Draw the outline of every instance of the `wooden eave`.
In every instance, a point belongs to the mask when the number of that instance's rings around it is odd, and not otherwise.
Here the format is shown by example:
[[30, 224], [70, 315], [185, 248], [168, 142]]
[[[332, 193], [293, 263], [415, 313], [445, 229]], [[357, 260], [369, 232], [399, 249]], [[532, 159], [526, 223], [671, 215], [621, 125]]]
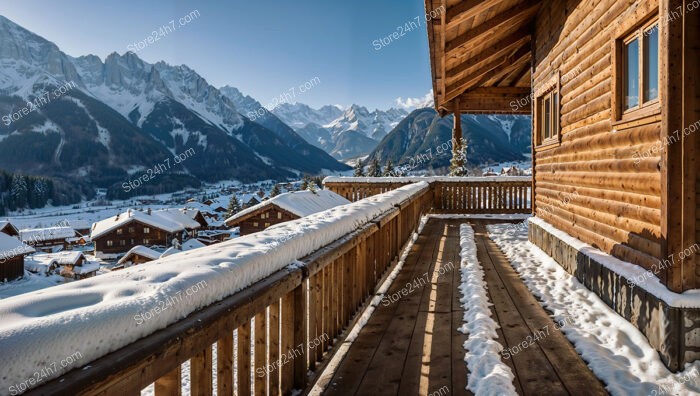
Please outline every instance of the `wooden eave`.
[[435, 108], [442, 114], [458, 111], [462, 113], [495, 113], [530, 114], [531, 71], [532, 55], [532, 26], [541, 2], [537, 0], [425, 0], [426, 15], [440, 15], [427, 22], [431, 67], [431, 71]]

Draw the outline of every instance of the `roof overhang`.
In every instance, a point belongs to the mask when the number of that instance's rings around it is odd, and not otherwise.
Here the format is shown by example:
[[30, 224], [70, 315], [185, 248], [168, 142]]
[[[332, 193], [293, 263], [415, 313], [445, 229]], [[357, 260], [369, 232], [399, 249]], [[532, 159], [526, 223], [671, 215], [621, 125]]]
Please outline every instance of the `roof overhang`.
[[532, 36], [533, 22], [541, 2], [537, 0], [425, 0], [428, 33], [435, 108], [442, 114], [458, 111], [462, 113], [491, 113], [530, 114], [531, 110], [529, 97], [531, 92]]

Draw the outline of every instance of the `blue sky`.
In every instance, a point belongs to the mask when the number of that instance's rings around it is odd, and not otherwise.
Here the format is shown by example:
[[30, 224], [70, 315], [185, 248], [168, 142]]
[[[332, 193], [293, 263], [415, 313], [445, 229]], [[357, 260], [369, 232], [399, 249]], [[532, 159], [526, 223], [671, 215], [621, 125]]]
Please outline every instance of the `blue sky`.
[[[150, 63], [163, 60], [171, 64], [187, 64], [217, 87], [228, 84], [237, 87], [266, 105], [275, 97], [318, 77], [313, 88], [301, 94], [296, 88], [296, 100], [317, 107], [326, 104], [348, 105], [354, 102], [372, 108], [386, 108], [392, 105], [397, 97], [424, 97], [431, 87], [426, 27], [422, 0], [320, 0], [134, 1], [130, 0], [112, 1], [65, 0], [58, 1], [23, 0], [2, 2], [0, 14], [55, 43], [65, 52], [74, 57], [92, 53], [103, 58], [111, 52], [125, 53], [127, 47], [145, 39], [154, 31], [174, 20], [177, 28], [136, 53]], [[404, 30], [403, 36], [378, 50], [374, 41], [389, 36], [410, 21], [420, 21], [418, 29]], [[194, 10], [200, 15], [181, 27], [178, 20]]]

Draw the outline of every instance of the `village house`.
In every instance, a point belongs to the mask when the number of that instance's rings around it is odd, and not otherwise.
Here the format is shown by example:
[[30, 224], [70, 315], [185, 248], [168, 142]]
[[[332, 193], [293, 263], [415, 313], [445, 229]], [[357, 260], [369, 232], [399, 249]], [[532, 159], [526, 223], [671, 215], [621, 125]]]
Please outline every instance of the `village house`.
[[36, 252], [32, 247], [22, 242], [16, 237], [0, 232], [0, 282], [11, 281], [20, 278], [24, 275], [24, 265], [25, 255]]
[[309, 191], [309, 190], [284, 193], [242, 210], [226, 220], [226, 226], [231, 227], [240, 227], [240, 235], [245, 235], [264, 230], [272, 225], [300, 218], [338, 206], [350, 203], [347, 199], [329, 190]]
[[[584, 2], [575, 0], [517, 1], [488, 0], [479, 2], [450, 0], [446, 18], [430, 20], [428, 30], [435, 108], [443, 115], [454, 114], [453, 139], [462, 141], [460, 114], [489, 113], [533, 114], [532, 154], [533, 164], [533, 210], [536, 217], [530, 220], [530, 239], [645, 334], [666, 365], [675, 371], [700, 357], [700, 310], [672, 303], [682, 293], [700, 289], [700, 265], [697, 246], [700, 233], [700, 174], [696, 160], [700, 147], [700, 92], [697, 81], [700, 70], [700, 13], [692, 3], [673, 0], [645, 0]], [[443, 0], [426, 0], [426, 11], [446, 6]]]
[[162, 253], [148, 247], [140, 245], [137, 245], [128, 251], [123, 257], [118, 260], [117, 266], [113, 267], [112, 270], [119, 269], [152, 261], [158, 259]]
[[188, 237], [194, 237], [196, 232], [206, 221], [199, 211], [191, 209], [170, 209], [155, 211], [139, 211], [131, 209], [125, 212], [93, 224], [91, 232], [91, 238], [94, 244], [95, 255], [99, 257], [106, 257], [125, 253], [135, 246], [140, 245], [152, 246], [157, 245], [166, 247], [172, 244], [173, 239], [181, 240]]
[[17, 237], [19, 238], [19, 230], [13, 225], [8, 221], [0, 221], [0, 233], [4, 233], [7, 235]]
[[70, 245], [69, 239], [74, 238], [78, 236], [73, 228], [66, 226], [57, 226], [53, 227], [32, 229], [26, 229], [20, 230], [20, 236], [22, 241], [40, 251], [49, 253], [63, 250]]

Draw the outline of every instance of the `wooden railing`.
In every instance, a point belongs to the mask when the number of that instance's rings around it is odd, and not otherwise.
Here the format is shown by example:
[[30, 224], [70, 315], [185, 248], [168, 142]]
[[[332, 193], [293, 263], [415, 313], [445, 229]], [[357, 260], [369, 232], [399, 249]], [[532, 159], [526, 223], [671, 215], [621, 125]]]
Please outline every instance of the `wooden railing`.
[[155, 395], [177, 395], [181, 393], [183, 363], [190, 361], [190, 387], [192, 395], [212, 395], [215, 364], [217, 395], [237, 395], [287, 394], [306, 386], [308, 370], [313, 370], [337, 337], [356, 320], [356, 313], [369, 299], [398, 258], [400, 252], [418, 226], [422, 214], [427, 212], [433, 203], [432, 190], [424, 189], [412, 197], [363, 227], [300, 260], [302, 264], [279, 271], [257, 283], [178, 322], [88, 364], [88, 368], [76, 369], [31, 391], [27, 394], [114, 394], [123, 396], [140, 394], [141, 390], [155, 382]]
[[463, 178], [429, 177], [423, 178], [408, 177], [404, 178], [329, 178], [324, 181], [324, 187], [335, 192], [351, 201], [356, 201], [374, 195], [386, 192], [420, 180], [429, 182], [434, 195], [433, 212], [438, 213], [477, 214], [500, 214], [531, 213], [531, 191], [532, 179], [528, 177], [485, 177]]

